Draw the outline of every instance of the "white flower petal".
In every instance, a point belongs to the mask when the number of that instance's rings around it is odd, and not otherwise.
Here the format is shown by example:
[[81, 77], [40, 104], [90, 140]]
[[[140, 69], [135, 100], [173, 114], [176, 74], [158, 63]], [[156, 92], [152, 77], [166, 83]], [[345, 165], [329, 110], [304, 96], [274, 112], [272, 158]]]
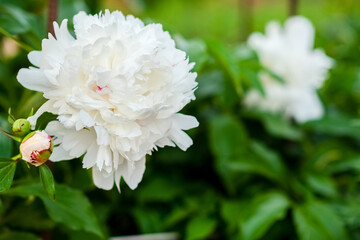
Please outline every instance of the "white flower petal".
[[89, 169], [90, 168], [94, 166], [95, 166], [96, 162], [97, 162], [97, 158], [99, 149], [99, 146], [95, 143], [97, 142], [93, 142], [87, 150], [87, 152], [84, 157], [83, 160], [83, 168]]
[[54, 27], [54, 32], [57, 40], [59, 41], [63, 41], [67, 43], [73, 41], [74, 39], [69, 32], [67, 28], [68, 19], [64, 19], [62, 22], [60, 28], [59, 26], [55, 21], [53, 25]]
[[174, 118], [174, 122], [180, 129], [184, 130], [188, 130], [199, 126], [199, 123], [195, 117], [178, 113], [179, 114], [175, 114]]
[[20, 70], [17, 76], [17, 79], [21, 85], [22, 84], [25, 88], [36, 91], [46, 91], [51, 90], [52, 86], [43, 73], [37, 69], [29, 67], [31, 68], [27, 69], [24, 68]]
[[313, 47], [314, 41], [315, 32], [314, 28], [312, 24], [309, 20], [304, 17], [298, 16], [294, 16], [296, 17], [289, 18], [286, 22], [284, 28], [286, 32], [287, 41], [290, 41], [293, 45], [294, 47], [299, 48], [303, 48], [304, 51], [311, 49]]
[[82, 108], [80, 111], [79, 117], [80, 115], [80, 120], [83, 122], [86, 127], [90, 127], [94, 126], [95, 122], [93, 118], [85, 111]]
[[109, 147], [107, 146], [100, 145], [98, 150], [96, 163], [99, 170], [102, 170], [104, 165], [105, 166], [104, 168], [107, 172], [109, 168], [106, 168], [106, 166], [111, 166], [112, 158], [111, 151]]
[[124, 180], [131, 189], [135, 189], [138, 185], [139, 183], [142, 179], [145, 169], [145, 158], [142, 158], [141, 160], [133, 162], [124, 161], [124, 163], [119, 167], [119, 171], [124, 179]]
[[265, 97], [255, 90], [250, 90], [244, 98], [244, 105], [249, 108], [256, 108], [270, 112], [281, 113], [289, 118], [293, 118], [298, 122], [305, 122], [309, 120], [322, 117], [324, 111], [320, 101], [316, 94], [316, 89], [320, 88], [325, 80], [329, 69], [333, 64], [333, 60], [324, 54], [324, 52], [318, 49], [313, 49], [315, 29], [309, 20], [303, 17], [297, 16], [288, 18], [283, 29], [278, 22], [270, 22], [266, 28], [266, 34], [254, 33], [249, 38], [248, 43], [258, 54], [261, 64], [281, 77], [285, 83], [281, 83], [265, 72], [258, 75], [265, 91]]
[[65, 150], [64, 149], [61, 145], [57, 147], [54, 147], [53, 151], [49, 159], [50, 160], [53, 162], [56, 162], [65, 160], [69, 160], [74, 159], [74, 157], [69, 155], [69, 152]]
[[94, 126], [95, 132], [96, 130], [97, 137], [97, 141], [98, 145], [105, 145], [105, 146], [109, 145], [109, 135], [105, 128], [101, 126]]
[[115, 172], [115, 184], [119, 192], [121, 192], [120, 187], [121, 174], [121, 170], [119, 167]]
[[99, 188], [106, 190], [108, 190], [112, 189], [114, 182], [114, 174], [112, 173], [106, 173], [108, 172], [98, 170], [98, 168], [94, 167], [92, 172], [93, 174], [93, 180], [95, 185]]
[[186, 151], [188, 147], [190, 147], [193, 143], [192, 139], [184, 132], [182, 130], [178, 129], [172, 129], [169, 137], [178, 147], [184, 151]]
[[40, 64], [42, 54], [41, 51], [32, 51], [28, 54], [28, 58], [32, 65], [33, 64], [35, 66], [39, 66]]

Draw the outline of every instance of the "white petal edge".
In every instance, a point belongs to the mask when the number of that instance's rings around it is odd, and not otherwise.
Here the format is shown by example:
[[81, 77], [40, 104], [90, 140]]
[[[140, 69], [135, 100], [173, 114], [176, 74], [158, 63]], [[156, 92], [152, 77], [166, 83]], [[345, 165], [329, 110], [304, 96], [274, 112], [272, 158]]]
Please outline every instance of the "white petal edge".
[[45, 92], [51, 89], [53, 86], [47, 79], [46, 77], [41, 70], [31, 67], [29, 69], [25, 68], [20, 69], [19, 73], [18, 71], [17, 79], [21, 85], [28, 89], [36, 91]]
[[108, 173], [104, 171], [99, 171], [98, 168], [94, 167], [92, 168], [93, 178], [94, 184], [99, 188], [106, 190], [111, 190], [113, 186], [114, 182], [114, 173]]

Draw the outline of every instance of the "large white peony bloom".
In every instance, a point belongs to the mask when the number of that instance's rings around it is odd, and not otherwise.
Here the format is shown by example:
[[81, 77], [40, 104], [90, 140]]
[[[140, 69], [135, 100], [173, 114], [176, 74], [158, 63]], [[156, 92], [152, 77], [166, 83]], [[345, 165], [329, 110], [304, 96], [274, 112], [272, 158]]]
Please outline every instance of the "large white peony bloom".
[[184, 151], [192, 144], [191, 138], [182, 131], [199, 126], [196, 118], [178, 113], [186, 104], [195, 99], [194, 92], [197, 85], [195, 81], [196, 73], [189, 72], [195, 64], [190, 64], [184, 52], [175, 48], [175, 45], [168, 32], [163, 32], [161, 24], [150, 24], [145, 26], [142, 21], [130, 15], [125, 17], [120, 11], [110, 13], [107, 9], [104, 14], [91, 16], [81, 12], [74, 16], [75, 39], [67, 30], [67, 19], [62, 22], [60, 27], [54, 22], [55, 38], [49, 34], [49, 38], [42, 41], [42, 51], [34, 51], [29, 54], [29, 60], [37, 68], [21, 69], [16, 79], [26, 88], [43, 92], [47, 101], [29, 121], [34, 125], [38, 117], [45, 111], [57, 114], [59, 121], [50, 122], [45, 131], [54, 136], [54, 150], [50, 160], [57, 161], [76, 158], [84, 155], [83, 168], [92, 168], [94, 184], [103, 189], [112, 189], [114, 180], [118, 188], [121, 176], [132, 190], [137, 187], [145, 170], [145, 156], [160, 147], [177, 145]]
[[323, 114], [323, 107], [317, 95], [316, 90], [321, 87], [327, 76], [327, 72], [333, 63], [332, 59], [325, 55], [324, 51], [317, 49], [313, 50], [314, 38], [314, 28], [310, 21], [303, 17], [298, 16], [287, 19], [283, 30], [278, 22], [270, 22], [266, 28], [266, 34], [254, 33], [248, 38], [248, 43], [258, 54], [261, 64], [281, 77], [282, 77], [285, 83], [281, 83], [265, 73], [260, 73], [260, 78], [266, 93], [263, 97], [258, 91], [254, 90], [249, 91], [245, 97], [244, 102], [247, 107], [253, 107], [272, 112], [282, 112], [288, 117], [292, 117], [298, 122], [304, 122], [313, 119], [320, 118]]

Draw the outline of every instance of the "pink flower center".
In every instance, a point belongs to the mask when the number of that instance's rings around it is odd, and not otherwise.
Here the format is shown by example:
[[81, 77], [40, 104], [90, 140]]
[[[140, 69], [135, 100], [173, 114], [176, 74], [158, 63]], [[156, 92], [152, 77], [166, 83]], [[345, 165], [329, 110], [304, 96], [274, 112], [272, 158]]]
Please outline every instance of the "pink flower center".
[[31, 163], [37, 163], [38, 162], [38, 158], [40, 154], [40, 152], [36, 150], [30, 153], [32, 154], [30, 155], [31, 159]]

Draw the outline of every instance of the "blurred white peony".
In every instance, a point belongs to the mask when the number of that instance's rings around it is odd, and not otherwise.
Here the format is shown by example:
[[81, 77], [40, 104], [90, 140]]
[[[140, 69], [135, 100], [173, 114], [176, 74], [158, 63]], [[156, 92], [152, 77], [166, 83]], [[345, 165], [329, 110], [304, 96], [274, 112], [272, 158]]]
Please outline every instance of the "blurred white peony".
[[298, 122], [305, 122], [309, 120], [322, 117], [324, 111], [321, 103], [317, 95], [316, 90], [321, 87], [327, 76], [328, 70], [333, 66], [333, 60], [327, 56], [322, 50], [317, 49], [313, 50], [315, 30], [313, 26], [309, 20], [300, 16], [295, 16], [287, 20], [283, 30], [278, 22], [270, 22], [266, 28], [266, 34], [254, 33], [248, 38], [248, 43], [258, 54], [261, 64], [282, 78], [284, 83], [279, 82], [266, 73], [261, 73], [259, 77], [263, 85], [265, 92], [265, 97], [255, 90], [250, 90], [244, 98], [244, 104], [249, 108], [256, 108], [272, 112], [282, 112], [286, 117], [293, 118]]
[[46, 129], [49, 134], [54, 136], [55, 147], [50, 160], [58, 161], [76, 158], [84, 155], [83, 168], [92, 168], [94, 184], [101, 189], [112, 189], [114, 180], [118, 188], [121, 176], [132, 190], [137, 187], [145, 170], [145, 156], [160, 147], [177, 145], [184, 151], [192, 144], [192, 140], [184, 131], [198, 126], [197, 118], [178, 113], [186, 104], [195, 99], [194, 92], [197, 85], [195, 81], [196, 73], [189, 72], [195, 64], [189, 64], [185, 52], [177, 49], [168, 32], [163, 32], [161, 24], [150, 24], [145, 26], [142, 21], [130, 15], [125, 17], [120, 11], [110, 13], [107, 9], [104, 14], [91, 16], [81, 12], [74, 16], [75, 39], [70, 35], [67, 28], [67, 20], [62, 21], [60, 28], [55, 22], [54, 27], [56, 39], [51, 35], [42, 41], [42, 51], [34, 51], [29, 54], [29, 61], [39, 68], [20, 69], [17, 79], [24, 87], [37, 91], [41, 91], [48, 100], [29, 121], [34, 125], [38, 117], [45, 111], [59, 115], [58, 121], [50, 122]]

